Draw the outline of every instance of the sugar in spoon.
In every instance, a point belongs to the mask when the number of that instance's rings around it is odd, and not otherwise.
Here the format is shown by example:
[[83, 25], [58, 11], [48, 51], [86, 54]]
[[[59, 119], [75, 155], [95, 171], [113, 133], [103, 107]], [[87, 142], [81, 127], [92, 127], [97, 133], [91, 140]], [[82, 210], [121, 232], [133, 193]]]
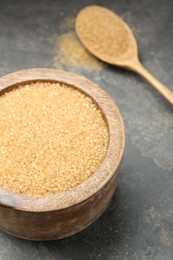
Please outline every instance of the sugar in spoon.
[[98, 6], [92, 5], [94, 6], [88, 6], [81, 10], [76, 17], [76, 21], [75, 25], [77, 34], [80, 40], [87, 50], [101, 60], [110, 64], [115, 65], [128, 69], [137, 73], [147, 80], [165, 99], [173, 105], [173, 93], [170, 89], [165, 86], [160, 82], [145, 69], [140, 62], [138, 56], [138, 49], [136, 41], [134, 36], [130, 28], [124, 21], [124, 20], [112, 11], [104, 7]]

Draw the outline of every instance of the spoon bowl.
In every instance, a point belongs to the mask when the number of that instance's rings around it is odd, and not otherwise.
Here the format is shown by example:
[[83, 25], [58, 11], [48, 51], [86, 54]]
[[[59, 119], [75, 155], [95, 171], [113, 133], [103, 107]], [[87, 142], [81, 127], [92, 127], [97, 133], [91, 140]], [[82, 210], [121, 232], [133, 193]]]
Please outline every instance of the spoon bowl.
[[[76, 30], [80, 40], [85, 47], [94, 55], [103, 61], [111, 64], [120, 66], [124, 67], [126, 61], [133, 56], [137, 56], [138, 51], [137, 48], [137, 44], [134, 36], [128, 25], [123, 21], [123, 19], [110, 10], [103, 7], [95, 6], [89, 6], [82, 10], [78, 15], [76, 21]], [[97, 26], [99, 23], [99, 27]]]

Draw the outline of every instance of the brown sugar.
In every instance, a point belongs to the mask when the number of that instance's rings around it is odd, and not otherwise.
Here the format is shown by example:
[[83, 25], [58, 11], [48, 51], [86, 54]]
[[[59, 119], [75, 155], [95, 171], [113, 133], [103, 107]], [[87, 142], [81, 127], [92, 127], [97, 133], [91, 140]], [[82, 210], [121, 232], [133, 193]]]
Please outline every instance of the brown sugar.
[[104, 65], [101, 61], [97, 59], [90, 53], [86, 50], [80, 42], [75, 32], [75, 17], [71, 16], [72, 17], [65, 17], [61, 22], [59, 26], [60, 33], [57, 37], [56, 40], [56, 44], [54, 62], [54, 66], [59, 69], [77, 70], [78, 71], [80, 69], [89, 71], [93, 71], [98, 73], [103, 69]]
[[65, 33], [60, 35], [57, 39], [56, 56], [54, 60], [55, 67], [58, 68], [65, 68], [69, 67], [78, 68], [82, 68], [88, 70], [92, 70], [96, 72], [98, 72], [103, 68], [103, 64], [102, 62], [98, 60], [84, 48], [78, 39], [74, 31], [69, 31]]
[[116, 16], [113, 12], [104, 8], [96, 6], [87, 7], [80, 12], [77, 18], [76, 25], [77, 31], [80, 36], [80, 38], [85, 45], [87, 42], [87, 48], [93, 53], [97, 54], [104, 59], [104, 57], [112, 58], [113, 56], [117, 58], [127, 51], [128, 45], [129, 40], [128, 35], [126, 28], [122, 22], [120, 17]]
[[38, 195], [53, 194], [66, 191], [72, 189], [86, 180], [98, 169], [104, 159], [107, 149], [109, 136], [107, 127], [101, 112], [89, 97], [72, 88], [62, 84], [45, 82], [35, 82], [15, 89], [0, 96], [0, 127], [1, 131], [0, 140], [0, 186], [13, 192], [30, 195]]

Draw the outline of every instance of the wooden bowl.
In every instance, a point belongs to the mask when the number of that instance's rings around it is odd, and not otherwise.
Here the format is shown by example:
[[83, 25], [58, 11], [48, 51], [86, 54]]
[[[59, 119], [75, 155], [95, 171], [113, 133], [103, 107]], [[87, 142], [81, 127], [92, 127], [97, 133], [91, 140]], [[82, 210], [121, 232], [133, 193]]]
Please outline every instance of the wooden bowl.
[[95, 84], [85, 78], [69, 72], [65, 72], [51, 69], [30, 69], [16, 72], [0, 78], [0, 94], [27, 83], [38, 81], [57, 82], [65, 84], [82, 92], [91, 97], [92, 99], [100, 109], [107, 124], [109, 132], [109, 143], [107, 153], [103, 162], [98, 170], [88, 179], [80, 185], [73, 189], [65, 192], [54, 195], [38, 196], [32, 196], [15, 194], [0, 187], [0, 229], [8, 233], [21, 238], [32, 240], [50, 240], [63, 238], [74, 234], [84, 229], [98, 218], [107, 207], [115, 191], [118, 180], [118, 174], [124, 151], [125, 141], [124, 125], [122, 118], [118, 109], [111, 98], [100, 88]]

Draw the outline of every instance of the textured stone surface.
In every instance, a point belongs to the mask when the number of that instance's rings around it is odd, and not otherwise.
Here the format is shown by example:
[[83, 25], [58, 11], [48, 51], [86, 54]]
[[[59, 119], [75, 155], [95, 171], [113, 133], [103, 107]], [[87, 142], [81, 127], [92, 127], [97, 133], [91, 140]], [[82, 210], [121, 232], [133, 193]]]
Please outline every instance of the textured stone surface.
[[[12, 259], [21, 260], [41, 259], [50, 260], [54, 259], [61, 260], [91, 259], [96, 260], [122, 259], [173, 260], [173, 206], [172, 202], [173, 198], [173, 108], [156, 93], [149, 84], [135, 74], [107, 65], [101, 72], [97, 73], [81, 69], [67, 68], [84, 75], [97, 83], [110, 94], [120, 108], [125, 121], [127, 142], [124, 160], [121, 171], [121, 178], [115, 195], [108, 210], [91, 226], [77, 235], [59, 241], [41, 242], [31, 242], [18, 239], [0, 232], [0, 260]], [[96, 4], [103, 5], [121, 14], [133, 29], [138, 41], [141, 61], [156, 77], [173, 90], [173, 58], [172, 51], [173, 29], [173, 18], [172, 14], [173, 4], [172, 0], [110, 1], [99, 0], [94, 3], [90, 0], [58, 1], [49, 0], [35, 1], [24, 1], [0, 0], [0, 76], [4, 75], [10, 72], [26, 68], [37, 67], [54, 67], [54, 60], [56, 44], [56, 39], [60, 32], [59, 25], [65, 17], [75, 16], [80, 9], [89, 4]]]

